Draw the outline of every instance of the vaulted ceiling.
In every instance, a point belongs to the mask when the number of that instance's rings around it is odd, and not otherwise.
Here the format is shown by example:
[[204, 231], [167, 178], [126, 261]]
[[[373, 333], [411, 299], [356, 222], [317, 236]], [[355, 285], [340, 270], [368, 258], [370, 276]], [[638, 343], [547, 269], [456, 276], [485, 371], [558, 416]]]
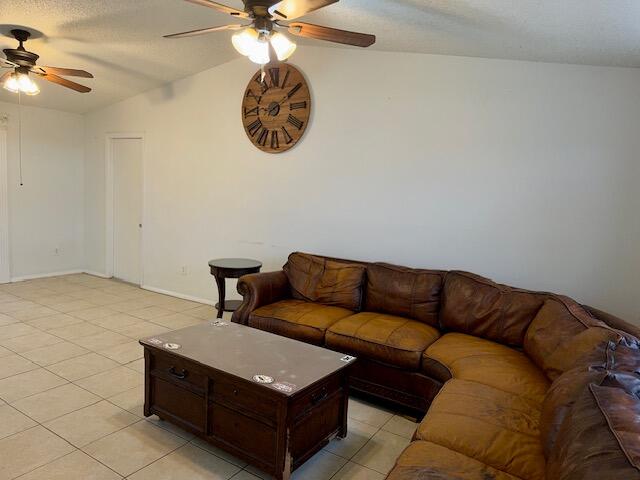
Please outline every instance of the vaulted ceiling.
[[[611, 66], [640, 67], [640, 0], [342, 0], [336, 4], [304, 17], [305, 21], [376, 34], [379, 40], [371, 49], [398, 52], [412, 52]], [[6, 34], [16, 24], [39, 32], [27, 46], [41, 56], [40, 64], [85, 69], [95, 74], [96, 79], [85, 82], [95, 90], [91, 94], [81, 95], [41, 81], [42, 95], [25, 100], [26, 104], [77, 112], [89, 111], [228, 61], [238, 57], [230, 44], [230, 32], [179, 40], [163, 40], [162, 34], [229, 23], [229, 16], [178, 0], [0, 0], [0, 34]], [[0, 48], [15, 48], [15, 40], [0, 35]], [[15, 95], [1, 90], [0, 101], [16, 101]], [[242, 9], [241, 0], [225, 0], [230, 5]], [[311, 42], [315, 45], [335, 46], [322, 42]]]

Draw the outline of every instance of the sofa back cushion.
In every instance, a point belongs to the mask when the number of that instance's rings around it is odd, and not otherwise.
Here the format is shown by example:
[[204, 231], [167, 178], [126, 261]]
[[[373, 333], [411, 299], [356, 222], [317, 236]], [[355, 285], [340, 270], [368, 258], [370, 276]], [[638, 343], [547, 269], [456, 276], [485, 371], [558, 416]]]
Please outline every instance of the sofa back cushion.
[[447, 274], [445, 279], [440, 320], [441, 326], [445, 329], [469, 334], [512, 346], [522, 346], [527, 328], [544, 302], [544, 295], [517, 289], [495, 283], [490, 280], [470, 273], [453, 271]]
[[547, 478], [557, 480], [640, 480], [640, 421], [640, 400], [634, 392], [640, 391], [640, 379], [632, 374], [627, 374], [621, 383], [615, 378], [606, 378], [601, 385], [591, 384], [581, 392], [565, 418], [558, 433], [556, 442], [547, 463]]
[[345, 308], [354, 311], [361, 310], [363, 285], [366, 267], [360, 264], [340, 262], [317, 256], [301, 253], [292, 253], [283, 268], [288, 278], [294, 298], [317, 303]]
[[444, 273], [440, 271], [414, 269], [381, 263], [375, 263], [367, 266], [367, 279], [366, 283], [364, 309], [367, 311], [384, 313], [412, 319], [437, 327], [441, 293], [443, 282]]
[[605, 351], [609, 341], [617, 343], [622, 339], [620, 332], [612, 329], [593, 317], [581, 306], [567, 297], [555, 296], [547, 299], [542, 307], [533, 320], [526, 333], [524, 343], [524, 349], [527, 354], [545, 373], [549, 379], [553, 381], [564, 372], [576, 366], [591, 364], [601, 364], [606, 361]]

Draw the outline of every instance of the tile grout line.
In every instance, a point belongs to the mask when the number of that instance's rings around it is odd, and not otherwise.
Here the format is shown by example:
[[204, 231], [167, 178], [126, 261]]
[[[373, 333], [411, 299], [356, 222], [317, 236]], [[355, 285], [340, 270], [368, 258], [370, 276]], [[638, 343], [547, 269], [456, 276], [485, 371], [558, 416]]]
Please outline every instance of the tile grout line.
[[[64, 414], [53, 419], [46, 420], [49, 421], [54, 420], [61, 417], [78, 411], [101, 402], [106, 401], [112, 405], [124, 411], [131, 413], [124, 409], [116, 405], [108, 399], [94, 393], [86, 389], [81, 386], [74, 383], [76, 381], [70, 381], [63, 377], [61, 377], [48, 369], [44, 366], [37, 364], [29, 359], [20, 353], [27, 353], [25, 352], [16, 352], [10, 349], [7, 349], [24, 359], [32, 363], [37, 366], [36, 369], [39, 367], [61, 378], [67, 382], [61, 386], [72, 384], [77, 387], [82, 389], [96, 396], [101, 399], [93, 403]], [[71, 447], [75, 449], [74, 451], [69, 453], [68, 455], [77, 451], [81, 451], [83, 454], [87, 455], [93, 459], [118, 475], [122, 477], [119, 472], [117, 472], [101, 462], [96, 458], [87, 452], [82, 449], [81, 447], [77, 447], [62, 437], [61, 437], [55, 432], [51, 430], [41, 423], [29, 416], [12, 405], [7, 403], [10, 407], [23, 414], [28, 418], [35, 422], [36, 426], [40, 426], [50, 432], [56, 436], [60, 438], [71, 446]], [[144, 466], [140, 469], [133, 472], [127, 476], [135, 474], [138, 471], [146, 467], [172, 453], [183, 446], [187, 444], [192, 444], [191, 441], [184, 438], [158, 426], [152, 424], [152, 426], [159, 428], [172, 435], [185, 441], [180, 446], [163, 456]], [[143, 421], [149, 421], [144, 418], [141, 418], [134, 414], [133, 414], [137, 419], [137, 421], [130, 424], [126, 426], [100, 438], [95, 441], [105, 438], [130, 426], [139, 423]], [[87, 348], [76, 343], [69, 340], [70, 339], [65, 339], [57, 335], [48, 332], [41, 328], [36, 327], [29, 325], [33, 328], [41, 332], [48, 333], [51, 335], [73, 344], [82, 348]], [[90, 349], [86, 349], [88, 353], [68, 358], [70, 359], [61, 360], [61, 362], [64, 361], [75, 358], [77, 358], [80, 356], [91, 353], [95, 353], [105, 358], [109, 358], [100, 354], [100, 353]], [[37, 469], [47, 465], [61, 458], [67, 455], [63, 455], [64, 456], [58, 457], [50, 462], [48, 462], [20, 475], [21, 476], [25, 475], [30, 472]], [[132, 362], [128, 362], [125, 364], [121, 364], [120, 362], [116, 361], [119, 365], [108, 370], [107, 371], [115, 370], [116, 368], [123, 367], [128, 368], [132, 371], [137, 372], [135, 373], [140, 373], [131, 368], [125, 366]], [[37, 395], [38, 393], [42, 393], [59, 387], [52, 387], [52, 389], [48, 389], [43, 391], [44, 392], [39, 392], [33, 395]], [[23, 321], [16, 318], [17, 322], [25, 324], [27, 323]], [[71, 312], [59, 312], [67, 315]], [[104, 329], [113, 332], [114, 331], [107, 328]], [[94, 375], [90, 375], [82, 378], [87, 378]], [[31, 395], [22, 398], [27, 398], [33, 396]], [[31, 302], [38, 305], [42, 305], [35, 302]], [[96, 374], [105, 373], [103, 372], [99, 372]], [[125, 393], [127, 390], [124, 391], [119, 393]], [[144, 318], [140, 320], [145, 321]], [[118, 313], [124, 313], [123, 311]], [[178, 311], [173, 313], [179, 313]], [[11, 338], [17, 338], [16, 336]], [[136, 341], [133, 338], [132, 341]], [[76, 379], [77, 381], [82, 379]], [[96, 308], [94, 307], [88, 307], [91, 308]], [[89, 444], [94, 443], [93, 441]], [[10, 318], [15, 318], [14, 316]], [[138, 318], [137, 316], [133, 318]], [[86, 323], [91, 323], [90, 321]], [[117, 331], [113, 333], [118, 333]], [[55, 363], [60, 363], [59, 361]], [[50, 364], [55, 366], [55, 364]], [[137, 388], [136, 386], [132, 388]], [[30, 429], [26, 429], [25, 431]], [[145, 308], [147, 307], [142, 307]], [[196, 308], [198, 307], [193, 307]], [[54, 315], [56, 314], [51, 314]], [[169, 315], [171, 314], [166, 314]], [[74, 315], [69, 315], [72, 316]], [[43, 318], [45, 317], [40, 317]], [[78, 317], [73, 317], [76, 318]], [[80, 338], [82, 337], [77, 337]], [[112, 360], [114, 359], [109, 359]], [[22, 372], [25, 373], [27, 372]], [[17, 432], [20, 433], [22, 432]], [[226, 462], [229, 463], [231, 462]]]

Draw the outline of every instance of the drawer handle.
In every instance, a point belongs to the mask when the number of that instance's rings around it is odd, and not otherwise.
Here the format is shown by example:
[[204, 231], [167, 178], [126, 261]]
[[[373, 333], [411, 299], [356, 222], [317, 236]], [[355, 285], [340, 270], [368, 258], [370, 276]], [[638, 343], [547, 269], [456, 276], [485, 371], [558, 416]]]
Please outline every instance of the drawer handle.
[[171, 366], [168, 371], [173, 376], [177, 378], [182, 380], [186, 378], [188, 374], [188, 372], [184, 369], [179, 373], [176, 371], [174, 366]]

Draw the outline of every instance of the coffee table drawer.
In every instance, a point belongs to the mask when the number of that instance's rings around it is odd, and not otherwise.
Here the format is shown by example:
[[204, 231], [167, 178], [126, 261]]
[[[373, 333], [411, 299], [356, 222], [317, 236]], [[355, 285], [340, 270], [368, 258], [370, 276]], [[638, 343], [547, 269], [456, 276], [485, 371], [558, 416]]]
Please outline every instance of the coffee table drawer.
[[206, 424], [206, 407], [203, 398], [170, 382], [157, 378], [153, 378], [151, 388], [152, 394], [151, 409], [162, 416], [169, 415], [187, 424], [187, 426], [199, 432], [204, 432]]
[[213, 383], [213, 401], [223, 404], [231, 409], [245, 411], [254, 416], [257, 415], [265, 418], [263, 419], [273, 424], [277, 411], [277, 405], [273, 400], [265, 395], [261, 395], [257, 393], [258, 387], [252, 385], [252, 388], [239, 382], [235, 382], [224, 380], [218, 380]]
[[219, 404], [214, 403], [209, 405], [209, 431], [210, 435], [230, 445], [247, 453], [255, 458], [271, 465], [275, 464], [276, 446], [276, 430], [260, 422]]
[[293, 403], [291, 407], [291, 414], [294, 419], [306, 414], [310, 410], [315, 408], [324, 402], [338, 391], [342, 389], [341, 379], [337, 375], [329, 378], [312, 388], [307, 392], [297, 398]]
[[206, 384], [207, 378], [198, 368], [197, 366], [176, 356], [167, 356], [160, 354], [153, 354], [151, 374], [191, 390], [195, 389], [200, 394], [204, 395], [204, 389]]

